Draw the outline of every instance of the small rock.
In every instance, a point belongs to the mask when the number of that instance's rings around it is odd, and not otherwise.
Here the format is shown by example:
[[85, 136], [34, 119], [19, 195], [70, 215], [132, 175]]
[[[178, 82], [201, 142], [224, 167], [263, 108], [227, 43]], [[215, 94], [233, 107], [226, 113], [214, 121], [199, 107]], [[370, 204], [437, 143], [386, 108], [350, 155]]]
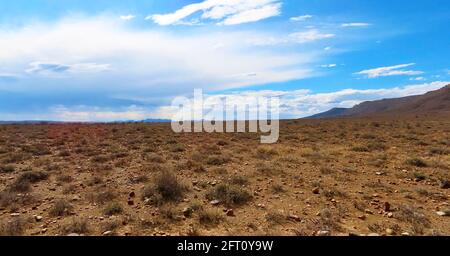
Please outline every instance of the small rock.
[[110, 236], [114, 233], [113, 232], [109, 230], [104, 232], [101, 234], [104, 236]]
[[329, 231], [323, 230], [325, 231], [317, 231], [316, 235], [319, 236], [329, 236], [330, 235], [330, 231]]
[[375, 174], [379, 176], [383, 175], [383, 172], [376, 172]]
[[391, 206], [389, 202], [385, 202], [384, 205], [384, 211], [389, 212], [391, 210]]
[[369, 209], [365, 209], [365, 213], [370, 214], [374, 214], [372, 213], [374, 212]]
[[365, 220], [366, 218], [366, 216], [365, 215], [361, 215], [357, 217], [359, 218], [357, 219]]
[[315, 187], [312, 191], [313, 194], [319, 194], [320, 190], [318, 187]]
[[390, 211], [387, 215], [388, 218], [392, 218], [393, 217], [393, 213], [391, 212]]
[[71, 233], [66, 236], [80, 236], [80, 234], [76, 233]]
[[185, 207], [185, 209], [184, 207], [182, 211], [183, 215], [183, 216], [187, 217], [191, 217], [191, 216], [193, 212], [192, 208], [188, 207]]
[[75, 195], [72, 199], [72, 201], [77, 201], [81, 200], [81, 197], [77, 195]]
[[10, 216], [12, 217], [16, 217], [20, 216], [20, 213], [11, 213]]
[[234, 217], [235, 215], [233, 209], [228, 209], [226, 213], [226, 215], [230, 217]]
[[129, 204], [130, 206], [134, 205], [134, 201], [132, 200], [128, 200], [127, 204], [128, 202], [128, 206]]
[[440, 216], [450, 216], [450, 210], [445, 210], [443, 211], [437, 211], [436, 214], [438, 214]]
[[450, 187], [450, 181], [446, 180], [442, 180], [444, 181], [441, 181], [440, 188], [445, 189], [449, 189]]
[[292, 214], [291, 213], [288, 217], [289, 219], [299, 222], [301, 221], [301, 219], [298, 215]]
[[220, 204], [220, 200], [213, 200], [211, 201], [210, 202], [211, 205], [216, 205]]
[[42, 221], [43, 217], [41, 216], [36, 216], [34, 217], [36, 221], [37, 222], [38, 222]]
[[380, 236], [380, 234], [376, 233], [371, 233], [366, 236], [368, 236], [372, 237], [376, 236]]
[[400, 234], [403, 236], [409, 236], [411, 235], [407, 232], [404, 232]]
[[135, 192], [133, 191], [129, 193], [129, 197], [132, 198], [136, 197], [135, 196]]
[[394, 233], [394, 231], [392, 229], [388, 228], [386, 230], [386, 234], [389, 235], [393, 235]]

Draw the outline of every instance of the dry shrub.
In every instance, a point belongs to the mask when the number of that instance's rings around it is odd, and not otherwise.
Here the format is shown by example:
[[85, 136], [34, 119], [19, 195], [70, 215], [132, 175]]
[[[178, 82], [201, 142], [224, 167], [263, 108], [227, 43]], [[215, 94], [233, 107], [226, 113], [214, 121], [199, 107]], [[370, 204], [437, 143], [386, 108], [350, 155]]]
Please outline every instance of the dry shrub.
[[145, 186], [142, 195], [142, 199], [149, 199], [151, 204], [157, 205], [161, 205], [166, 202], [172, 202], [180, 200], [183, 197], [184, 193], [187, 189], [185, 185], [181, 183], [178, 179], [172, 172], [168, 171], [163, 171], [157, 175], [152, 183]]
[[207, 192], [206, 196], [208, 200], [218, 200], [228, 206], [237, 206], [242, 205], [246, 203], [251, 200], [251, 195], [245, 190], [240, 187], [235, 185], [225, 184], [220, 184]]
[[62, 216], [69, 215], [71, 210], [73, 209], [72, 205], [68, 202], [65, 200], [60, 200], [56, 201], [50, 210], [49, 213], [51, 216]]
[[3, 221], [0, 225], [0, 236], [22, 236], [25, 231], [26, 222], [24, 219], [20, 218], [13, 218], [15, 219], [7, 220]]

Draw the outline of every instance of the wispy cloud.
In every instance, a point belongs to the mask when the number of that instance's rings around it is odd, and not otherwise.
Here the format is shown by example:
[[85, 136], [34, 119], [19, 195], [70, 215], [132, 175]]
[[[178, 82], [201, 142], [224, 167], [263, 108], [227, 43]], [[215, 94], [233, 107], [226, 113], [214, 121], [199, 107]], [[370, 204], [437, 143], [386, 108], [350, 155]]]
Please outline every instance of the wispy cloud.
[[320, 32], [316, 29], [311, 29], [311, 30], [300, 32], [296, 32], [289, 35], [290, 38], [295, 42], [299, 43], [303, 43], [315, 41], [334, 37], [336, 35], [329, 33], [322, 33]]
[[416, 77], [408, 79], [411, 81], [423, 81], [427, 79], [424, 77], [423, 77], [419, 76], [421, 77]]
[[369, 23], [344, 23], [340, 25], [343, 27], [367, 27], [372, 25]]
[[187, 5], [172, 13], [162, 14], [154, 14], [146, 17], [147, 20], [151, 20], [160, 25], [168, 25], [183, 24], [184, 20], [190, 16], [198, 12], [203, 12], [199, 19], [217, 21], [218, 24], [223, 25], [235, 25], [245, 23], [254, 22], [279, 15], [281, 12], [281, 2], [278, 0], [206, 0], [202, 2]]
[[300, 16], [291, 17], [290, 20], [290, 21], [297, 22], [299, 22], [307, 20], [313, 17], [312, 15], [302, 15]]
[[354, 74], [365, 75], [369, 78], [385, 77], [389, 76], [408, 75], [410, 76], [415, 75], [419, 75], [424, 73], [423, 71], [407, 70], [403, 68], [409, 67], [415, 65], [415, 63], [410, 63], [408, 64], [402, 64], [393, 66], [383, 67], [365, 70], [356, 73]]
[[128, 15], [121, 15], [119, 18], [122, 20], [129, 21], [135, 18], [137, 16], [130, 14]]
[[315, 29], [310, 29], [308, 30], [291, 33], [287, 35], [280, 35], [274, 36], [260, 35], [253, 37], [249, 38], [245, 41], [252, 45], [264, 46], [267, 45], [291, 44], [300, 44], [309, 43], [317, 41], [331, 38], [335, 37], [335, 34], [329, 33], [320, 32], [319, 30]]
[[337, 66], [337, 64], [325, 64], [320, 66], [323, 68], [333, 68]]
[[9, 83], [10, 82], [14, 82], [18, 80], [19, 78], [19, 76], [15, 74], [4, 73], [0, 73], [0, 82], [5, 82]]
[[108, 64], [87, 63], [65, 64], [54, 63], [42, 62], [32, 62], [26, 72], [32, 74], [40, 74], [63, 73], [67, 72], [74, 73], [94, 73], [106, 71], [110, 69], [110, 65]]

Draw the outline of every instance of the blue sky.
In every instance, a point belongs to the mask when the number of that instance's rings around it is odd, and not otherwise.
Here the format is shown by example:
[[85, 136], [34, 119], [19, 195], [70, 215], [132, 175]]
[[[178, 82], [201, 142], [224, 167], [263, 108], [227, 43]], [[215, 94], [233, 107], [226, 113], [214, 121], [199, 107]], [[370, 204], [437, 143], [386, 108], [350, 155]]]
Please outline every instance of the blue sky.
[[175, 96], [192, 94], [194, 88], [202, 88], [211, 98], [226, 95], [280, 95], [284, 106], [282, 117], [289, 118], [302, 117], [334, 107], [349, 107], [362, 101], [418, 94], [441, 87], [450, 81], [450, 28], [450, 3], [446, 0], [399, 0], [393, 1], [377, 0], [244, 0], [142, 1], [102, 0], [92, 1], [20, 0], [12, 1], [0, 0], [0, 120], [42, 119], [88, 121], [103, 121], [154, 118], [170, 118], [170, 102]]

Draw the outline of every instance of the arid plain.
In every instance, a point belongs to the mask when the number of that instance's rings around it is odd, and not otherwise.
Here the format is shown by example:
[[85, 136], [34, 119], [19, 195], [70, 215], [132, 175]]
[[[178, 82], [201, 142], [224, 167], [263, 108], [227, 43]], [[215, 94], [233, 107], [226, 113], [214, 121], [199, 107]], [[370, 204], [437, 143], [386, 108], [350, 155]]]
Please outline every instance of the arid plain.
[[450, 163], [450, 118], [446, 116], [398, 118], [366, 118], [315, 120], [287, 120], [281, 122], [279, 143], [262, 146], [259, 134], [249, 133], [173, 133], [168, 123], [155, 124], [149, 123], [4, 125], [0, 126], [0, 235], [270, 235], [450, 235], [449, 211]]

